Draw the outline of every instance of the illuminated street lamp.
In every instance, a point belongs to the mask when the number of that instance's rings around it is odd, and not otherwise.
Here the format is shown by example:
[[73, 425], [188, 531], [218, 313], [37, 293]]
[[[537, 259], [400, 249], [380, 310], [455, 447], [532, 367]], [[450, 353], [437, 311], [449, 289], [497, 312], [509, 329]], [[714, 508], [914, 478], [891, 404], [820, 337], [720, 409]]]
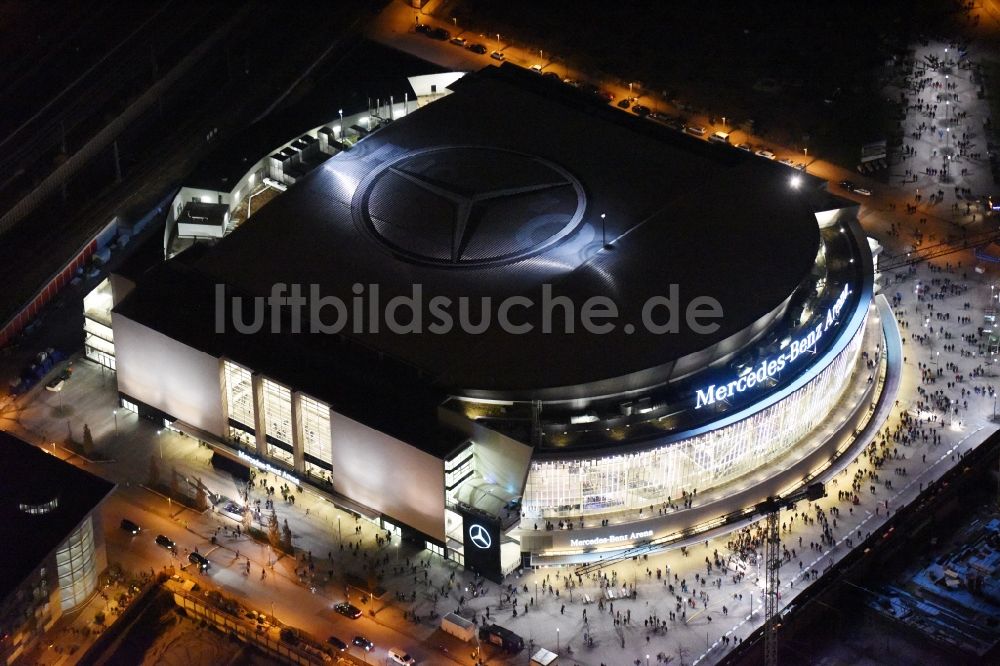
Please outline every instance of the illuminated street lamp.
[[560, 650], [560, 630], [557, 626], [557, 649], [556, 653], [558, 654]]
[[338, 109], [339, 118], [340, 118], [339, 138], [342, 143], [345, 136], [343, 114], [343, 109]]
[[497, 51], [499, 52], [501, 49], [501, 37], [500, 33], [496, 33], [497, 41]]
[[117, 440], [118, 436], [118, 430], [117, 413], [117, 409], [114, 409], [113, 412], [114, 421], [115, 433], [115, 437]]

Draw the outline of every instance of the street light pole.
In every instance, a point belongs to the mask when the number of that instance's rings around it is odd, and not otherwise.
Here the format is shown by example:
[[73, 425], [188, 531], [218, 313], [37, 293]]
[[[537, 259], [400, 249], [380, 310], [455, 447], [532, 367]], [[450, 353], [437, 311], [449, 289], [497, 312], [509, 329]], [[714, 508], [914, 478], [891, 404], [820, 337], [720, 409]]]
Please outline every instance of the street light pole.
[[557, 628], [557, 649], [556, 653], [558, 654], [560, 651], [560, 630], [561, 629]]
[[340, 126], [339, 139], [342, 144], [346, 135], [344, 126], [343, 109], [338, 109], [338, 112], [340, 120]]
[[501, 37], [500, 33], [497, 33], [497, 51], [499, 52], [501, 49]]
[[118, 435], [117, 411], [117, 409], [114, 409], [113, 412], [114, 421], [115, 433], [115, 437], [117, 441]]
[[602, 242], [602, 246], [607, 249], [606, 234], [606, 213], [601, 213], [600, 217], [601, 217]]

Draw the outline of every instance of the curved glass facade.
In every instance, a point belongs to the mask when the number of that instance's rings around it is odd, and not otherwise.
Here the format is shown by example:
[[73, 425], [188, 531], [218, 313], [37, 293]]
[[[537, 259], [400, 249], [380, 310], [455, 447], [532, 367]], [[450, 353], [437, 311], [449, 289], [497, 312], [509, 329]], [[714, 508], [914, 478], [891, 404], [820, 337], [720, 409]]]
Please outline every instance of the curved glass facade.
[[846, 346], [817, 376], [783, 400], [733, 424], [696, 436], [644, 451], [582, 459], [533, 462], [528, 476], [522, 510], [533, 516], [583, 515], [643, 508], [681, 497], [682, 491], [705, 490], [733, 480], [783, 455], [819, 424], [837, 404], [857, 365], [866, 328], [863, 321]]
[[56, 552], [56, 562], [60, 593], [60, 605], [64, 611], [74, 608], [87, 599], [97, 586], [96, 556], [92, 518], [88, 515], [78, 529], [73, 532]]

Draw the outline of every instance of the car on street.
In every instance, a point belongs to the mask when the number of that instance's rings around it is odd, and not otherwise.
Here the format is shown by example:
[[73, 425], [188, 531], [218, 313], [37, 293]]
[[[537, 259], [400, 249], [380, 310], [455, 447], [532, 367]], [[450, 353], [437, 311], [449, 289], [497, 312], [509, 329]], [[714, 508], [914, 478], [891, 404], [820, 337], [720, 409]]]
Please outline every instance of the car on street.
[[505, 60], [505, 54], [500, 51], [493, 51], [490, 55], [491, 58], [498, 61], [502, 61]]
[[777, 155], [766, 149], [762, 148], [755, 152], [755, 155], [771, 160], [775, 160]]
[[549, 71], [551, 72], [546, 72], [542, 74], [543, 78], [550, 79], [558, 81], [560, 80], [560, 76], [555, 72]]
[[417, 666], [417, 661], [409, 654], [399, 648], [392, 648], [387, 651], [387, 656], [389, 661], [394, 664], [398, 664], [402, 666]]
[[631, 104], [631, 100], [628, 98], [624, 98], [618, 102], [617, 105], [620, 108], [627, 109], [629, 108]]
[[140, 526], [136, 523], [128, 519], [122, 519], [120, 525], [121, 529], [133, 535], [139, 534], [141, 530]]
[[342, 602], [334, 605], [334, 610], [338, 613], [346, 617], [353, 619], [357, 619], [361, 617], [362, 613], [360, 609], [353, 605], [347, 602]]
[[205, 571], [209, 568], [210, 562], [205, 556], [197, 552], [193, 552], [189, 554], [188, 559], [190, 563], [196, 565], [200, 571]]
[[46, 384], [45, 388], [49, 391], [54, 392], [58, 392], [63, 389], [65, 384], [65, 380], [60, 377], [57, 377], [52, 380]]
[[864, 196], [870, 196], [871, 192], [869, 189], [859, 186], [852, 181], [848, 180], [842, 180], [839, 184], [842, 188], [850, 192]]
[[793, 167], [794, 165], [793, 161], [791, 159], [785, 158], [780, 160], [779, 159], [779, 163], [789, 167]]
[[296, 645], [301, 641], [298, 630], [292, 627], [283, 627], [280, 631], [279, 635], [282, 641], [290, 645]]
[[431, 26], [427, 24], [417, 24], [415, 29], [418, 33], [422, 33], [426, 34], [433, 30]]
[[451, 36], [449, 31], [443, 28], [437, 27], [439, 28], [434, 28], [425, 34], [430, 38], [441, 41], [445, 41], [449, 40]]
[[574, 79], [570, 78], [565, 78], [561, 80], [565, 84], [575, 88], [579, 88], [581, 86], [580, 82]]
[[707, 129], [703, 126], [691, 125], [687, 125], [683, 128], [685, 132], [691, 135], [699, 137], [705, 137], [707, 133]]
[[374, 647], [374, 643], [366, 638], [359, 635], [355, 636], [352, 642], [357, 647], [361, 648], [367, 652], [372, 650]]
[[538, 64], [534, 64], [530, 68], [531, 71], [537, 74], [542, 74], [542, 65]]
[[159, 534], [155, 539], [155, 543], [160, 546], [168, 550], [172, 551], [176, 551], [176, 546], [175, 542], [163, 534]]
[[469, 51], [481, 55], [486, 54], [488, 50], [486, 46], [480, 43], [473, 43], [467, 47]]
[[650, 112], [650, 108], [640, 104], [637, 104], [632, 107], [632, 112], [641, 117], [649, 116]]
[[339, 638], [335, 636], [331, 636], [327, 638], [327, 643], [331, 646], [337, 651], [342, 652], [348, 650], [348, 645], [343, 641]]
[[468, 42], [465, 38], [459, 37], [455, 37], [450, 40], [450, 43], [462, 47], [467, 47]]
[[750, 144], [746, 143], [741, 143], [743, 144], [736, 145], [737, 149], [742, 150], [746, 152], [752, 152], [752, 148]]

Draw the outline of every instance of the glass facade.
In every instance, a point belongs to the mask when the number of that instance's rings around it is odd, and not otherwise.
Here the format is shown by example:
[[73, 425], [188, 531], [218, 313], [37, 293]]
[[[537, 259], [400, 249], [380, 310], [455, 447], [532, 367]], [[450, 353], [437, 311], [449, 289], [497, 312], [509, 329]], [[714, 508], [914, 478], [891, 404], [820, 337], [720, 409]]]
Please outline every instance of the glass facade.
[[731, 425], [697, 436], [645, 451], [587, 459], [533, 462], [528, 476], [523, 505], [525, 512], [534, 516], [583, 515], [622, 510], [638, 509], [681, 497], [682, 491], [705, 490], [733, 480], [783, 455], [819, 424], [837, 404], [857, 365], [866, 327], [863, 323], [843, 351], [811, 381], [781, 401]]
[[228, 410], [228, 418], [241, 424], [253, 432], [255, 424], [252, 380], [250, 371], [229, 361], [224, 361], [224, 373], [226, 385], [226, 391]]
[[332, 469], [332, 444], [329, 406], [305, 395], [300, 395], [299, 400], [301, 419], [301, 433], [304, 455], [306, 456], [305, 467], [308, 472], [320, 476]]
[[92, 519], [89, 515], [78, 529], [74, 531], [56, 552], [56, 562], [60, 593], [60, 604], [63, 611], [69, 610], [86, 601], [92, 591], [96, 588], [98, 573], [96, 569], [94, 536]]
[[262, 384], [263, 396], [264, 424], [267, 443], [267, 455], [289, 465], [293, 464], [291, 393], [289, 389], [264, 377]]

